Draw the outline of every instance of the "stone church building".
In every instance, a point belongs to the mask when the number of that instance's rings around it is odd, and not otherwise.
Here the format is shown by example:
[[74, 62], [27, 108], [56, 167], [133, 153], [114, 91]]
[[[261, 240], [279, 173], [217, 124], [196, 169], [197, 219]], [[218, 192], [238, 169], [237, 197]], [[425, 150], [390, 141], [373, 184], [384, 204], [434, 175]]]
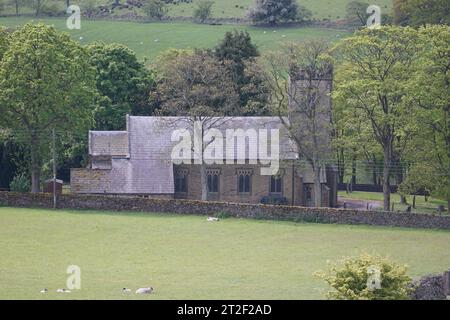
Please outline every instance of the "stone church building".
[[[175, 117], [141, 117], [127, 116], [127, 131], [89, 131], [89, 152], [90, 162], [87, 168], [71, 169], [71, 189], [72, 193], [89, 194], [134, 195], [151, 197], [200, 200], [202, 195], [200, 164], [189, 163], [175, 164], [171, 157], [175, 143], [171, 138], [173, 130], [184, 126], [188, 129], [189, 124]], [[279, 169], [276, 175], [261, 175], [262, 159], [251, 159], [249, 152], [249, 140], [247, 140], [245, 162], [214, 164], [206, 166], [208, 185], [208, 200], [215, 201], [250, 203], [259, 203], [266, 197], [283, 198], [288, 205], [314, 206], [313, 174], [307, 163], [298, 159], [298, 153], [278, 117], [233, 117], [223, 121], [219, 131], [230, 129], [254, 130], [267, 129], [279, 129]], [[337, 184], [335, 168], [325, 166], [321, 173], [323, 206], [336, 206], [337, 196]], [[224, 154], [230, 151], [225, 144]]]
[[[215, 201], [249, 203], [266, 203], [268, 199], [281, 199], [283, 204], [305, 206], [315, 206], [314, 175], [310, 165], [302, 158], [279, 117], [233, 117], [222, 119], [216, 129], [224, 134], [228, 130], [254, 131], [265, 130], [279, 130], [279, 170], [272, 175], [262, 174], [262, 170], [268, 162], [264, 152], [261, 152], [261, 136], [257, 135], [257, 141], [247, 137], [240, 143], [245, 145], [245, 156], [239, 157], [235, 148], [236, 144], [228, 145], [229, 140], [223, 138], [223, 155], [231, 155], [235, 161], [226, 161], [202, 166], [191, 157], [182, 163], [173, 160], [173, 152], [176, 142], [171, 141], [174, 130], [180, 129], [192, 132], [194, 125], [178, 117], [144, 117], [126, 116], [126, 131], [89, 131], [89, 166], [85, 168], [71, 170], [71, 189], [72, 193], [89, 194], [134, 195], [161, 198], [187, 199], [198, 200], [202, 199], [202, 172], [207, 181], [207, 200]], [[324, 110], [320, 125], [323, 135], [318, 152], [322, 153], [330, 151], [331, 132], [329, 128], [331, 111], [331, 99], [332, 69], [326, 75], [305, 79], [305, 73], [299, 72], [297, 78], [290, 81], [291, 92], [290, 107], [300, 103], [304, 90], [314, 85], [318, 88], [316, 96]], [[337, 169], [332, 166], [323, 166], [320, 172], [322, 199], [322, 207], [333, 207], [337, 206]], [[300, 112], [295, 127], [301, 130], [304, 123]], [[258, 150], [255, 154], [249, 150]]]

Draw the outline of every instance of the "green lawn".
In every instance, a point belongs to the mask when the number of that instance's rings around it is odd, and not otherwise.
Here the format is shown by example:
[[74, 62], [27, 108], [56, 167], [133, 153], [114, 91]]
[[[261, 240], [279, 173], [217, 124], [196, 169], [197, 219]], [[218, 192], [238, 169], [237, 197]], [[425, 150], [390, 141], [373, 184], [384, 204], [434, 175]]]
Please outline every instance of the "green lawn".
[[[438, 213], [437, 210], [438, 206], [441, 205], [447, 207], [446, 201], [430, 197], [429, 197], [427, 202], [424, 196], [416, 196], [416, 209], [412, 209], [412, 212], [433, 213]], [[338, 195], [343, 198], [350, 199], [372, 201], [378, 201], [383, 202], [383, 193], [371, 192], [360, 192], [356, 191], [347, 194], [345, 191], [339, 191]], [[404, 204], [400, 204], [400, 194], [391, 194], [391, 200], [394, 204], [394, 210], [405, 211], [408, 206]], [[408, 196], [407, 199], [408, 204], [412, 205], [413, 201], [413, 196]]]
[[[325, 268], [328, 261], [363, 252], [386, 254], [397, 262], [406, 263], [410, 266], [410, 275], [414, 277], [445, 271], [450, 265], [450, 232], [425, 230], [355, 226], [308, 224], [249, 220], [227, 219], [212, 224], [200, 216], [185, 216], [60, 210], [22, 209], [2, 207], [0, 213], [0, 299], [133, 299], [136, 295], [125, 296], [120, 293], [123, 287], [135, 288], [150, 285], [155, 288], [155, 294], [138, 298], [153, 299], [304, 299], [323, 298], [324, 282], [312, 276], [313, 272]], [[75, 264], [81, 268], [82, 290], [66, 294], [58, 294], [54, 292], [57, 288], [65, 287], [67, 266]], [[45, 295], [38, 292], [44, 287], [52, 291]]]
[[[57, 29], [65, 31], [71, 34], [73, 38], [82, 43], [87, 43], [98, 40], [102, 40], [106, 42], [115, 42], [123, 44], [134, 50], [139, 57], [154, 58], [159, 52], [171, 48], [212, 48], [222, 39], [227, 31], [238, 30], [248, 30], [254, 42], [262, 51], [278, 49], [281, 43], [289, 41], [303, 41], [307, 39], [320, 38], [329, 41], [335, 41], [350, 34], [345, 31], [317, 28], [279, 28], [273, 33], [274, 29], [234, 25], [213, 26], [189, 23], [146, 23], [110, 21], [90, 21], [82, 20], [81, 30], [70, 30], [66, 28], [66, 23], [64, 19], [48, 19], [41, 20], [48, 24], [53, 24]], [[28, 18], [20, 18], [11, 17], [7, 18], [0, 18], [0, 25], [15, 27], [30, 21], [37, 22]]]

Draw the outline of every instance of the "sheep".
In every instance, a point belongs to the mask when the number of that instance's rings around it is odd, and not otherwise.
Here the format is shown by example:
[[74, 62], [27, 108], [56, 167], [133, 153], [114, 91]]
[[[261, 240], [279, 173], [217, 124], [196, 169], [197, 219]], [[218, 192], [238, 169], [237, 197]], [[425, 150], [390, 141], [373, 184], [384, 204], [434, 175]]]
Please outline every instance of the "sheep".
[[138, 294], [151, 294], [153, 292], [153, 288], [151, 287], [147, 287], [145, 288], [141, 288], [137, 289], [135, 293]]

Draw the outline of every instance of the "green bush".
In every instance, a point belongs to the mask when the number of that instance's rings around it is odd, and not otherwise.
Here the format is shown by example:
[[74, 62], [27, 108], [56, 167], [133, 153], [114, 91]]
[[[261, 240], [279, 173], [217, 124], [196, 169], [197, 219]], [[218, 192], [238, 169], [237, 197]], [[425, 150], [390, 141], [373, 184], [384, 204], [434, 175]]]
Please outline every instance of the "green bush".
[[326, 296], [330, 299], [347, 300], [403, 300], [408, 299], [411, 291], [411, 283], [412, 279], [406, 274], [408, 268], [404, 265], [400, 265], [380, 256], [364, 254], [357, 257], [345, 258], [337, 263], [331, 265], [327, 272], [318, 272], [315, 275], [325, 280], [334, 290], [328, 292]]
[[31, 189], [30, 180], [26, 175], [22, 173], [23, 174], [19, 174], [14, 177], [10, 184], [10, 191], [15, 192], [20, 192], [24, 193], [25, 192], [30, 192]]

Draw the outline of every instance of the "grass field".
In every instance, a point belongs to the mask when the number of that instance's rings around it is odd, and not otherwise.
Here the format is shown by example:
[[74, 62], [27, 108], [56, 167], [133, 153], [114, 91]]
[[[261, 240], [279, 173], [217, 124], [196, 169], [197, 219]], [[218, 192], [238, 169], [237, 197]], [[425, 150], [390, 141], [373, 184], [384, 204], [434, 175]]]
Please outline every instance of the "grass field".
[[[298, 2], [303, 6], [311, 10], [315, 19], [326, 19], [335, 20], [345, 17], [345, 6], [352, 0], [299, 0]], [[231, 18], [236, 17], [241, 18], [245, 17], [247, 9], [252, 6], [255, 0], [214, 0], [212, 16], [216, 18]], [[169, 6], [169, 16], [175, 16], [192, 17], [194, 9], [199, 0], [193, 0], [193, 3], [185, 3]], [[391, 12], [392, 0], [373, 0], [369, 3], [379, 5], [383, 12]], [[96, 0], [97, 5], [109, 5], [113, 2], [109, 0]], [[14, 14], [14, 8], [11, 4], [10, 6], [5, 7], [5, 13]], [[86, 0], [72, 0], [71, 3], [80, 5], [81, 10], [83, 10], [83, 2]], [[21, 9], [21, 13], [33, 13], [32, 9], [25, 7]], [[131, 11], [126, 9], [124, 10], [116, 10], [115, 14], [124, 14]], [[133, 9], [140, 14], [143, 14], [139, 9]], [[121, 0], [122, 4], [125, 1]], [[63, 8], [63, 3], [60, 7]]]
[[[412, 212], [433, 213], [437, 213], [437, 209], [439, 205], [444, 205], [442, 206], [447, 207], [446, 201], [430, 197], [429, 197], [427, 202], [424, 196], [416, 196], [416, 209], [412, 209]], [[342, 198], [358, 200], [372, 201], [376, 201], [383, 202], [383, 194], [374, 192], [360, 192], [356, 191], [347, 194], [345, 191], [339, 191], [338, 195]], [[391, 194], [391, 202], [394, 203], [394, 210], [405, 211], [408, 206], [404, 204], [400, 204], [400, 194]], [[408, 196], [407, 201], [410, 206], [413, 202], [413, 196]]]
[[[123, 44], [135, 51], [140, 58], [146, 57], [152, 59], [160, 52], [170, 48], [212, 48], [222, 39], [227, 31], [238, 30], [247, 30], [250, 34], [254, 43], [263, 51], [277, 49], [282, 42], [291, 41], [303, 41], [307, 39], [320, 38], [329, 41], [335, 41], [349, 34], [348, 32], [316, 28], [280, 28], [275, 32], [271, 29], [234, 25], [213, 26], [189, 23], [146, 23], [107, 21], [82, 21], [81, 30], [70, 30], [66, 28], [66, 23], [64, 19], [43, 19], [43, 23], [52, 24], [58, 29], [70, 33], [74, 39], [84, 43], [100, 40], [107, 42], [114, 42]], [[0, 25], [11, 27], [17, 27], [30, 21], [37, 22], [28, 18], [12, 18], [0, 18]]]
[[[300, 0], [297, 2], [313, 12], [313, 18], [320, 19], [328, 19], [333, 20], [340, 19], [345, 17], [345, 11], [346, 5], [352, 0]], [[216, 0], [213, 6], [213, 17], [245, 17], [247, 9], [252, 6], [255, 0]], [[170, 8], [169, 14], [173, 16], [192, 16], [196, 3], [200, 0], [194, 0], [193, 3], [187, 3], [174, 6]], [[381, 9], [390, 12], [392, 4], [392, 0], [375, 0], [370, 2], [370, 4], [379, 5]]]
[[[80, 211], [58, 211], [34, 209], [21, 209], [2, 207], [0, 213], [0, 299], [132, 299], [136, 298], [155, 299], [309, 299], [322, 298], [326, 287], [322, 280], [312, 277], [315, 271], [326, 268], [327, 261], [364, 252], [386, 254], [396, 261], [410, 265], [409, 274], [414, 277], [446, 270], [450, 264], [450, 232], [426, 230], [355, 226], [308, 224], [248, 220], [228, 219], [213, 223], [206, 222], [205, 217]], [[65, 287], [67, 266], [75, 264], [81, 268], [81, 290], [66, 294], [54, 293], [57, 288]], [[150, 285], [155, 288], [155, 294], [150, 296], [122, 295], [120, 290], [124, 287], [134, 288]], [[45, 295], [38, 292], [43, 288], [48, 288], [51, 292]]]

